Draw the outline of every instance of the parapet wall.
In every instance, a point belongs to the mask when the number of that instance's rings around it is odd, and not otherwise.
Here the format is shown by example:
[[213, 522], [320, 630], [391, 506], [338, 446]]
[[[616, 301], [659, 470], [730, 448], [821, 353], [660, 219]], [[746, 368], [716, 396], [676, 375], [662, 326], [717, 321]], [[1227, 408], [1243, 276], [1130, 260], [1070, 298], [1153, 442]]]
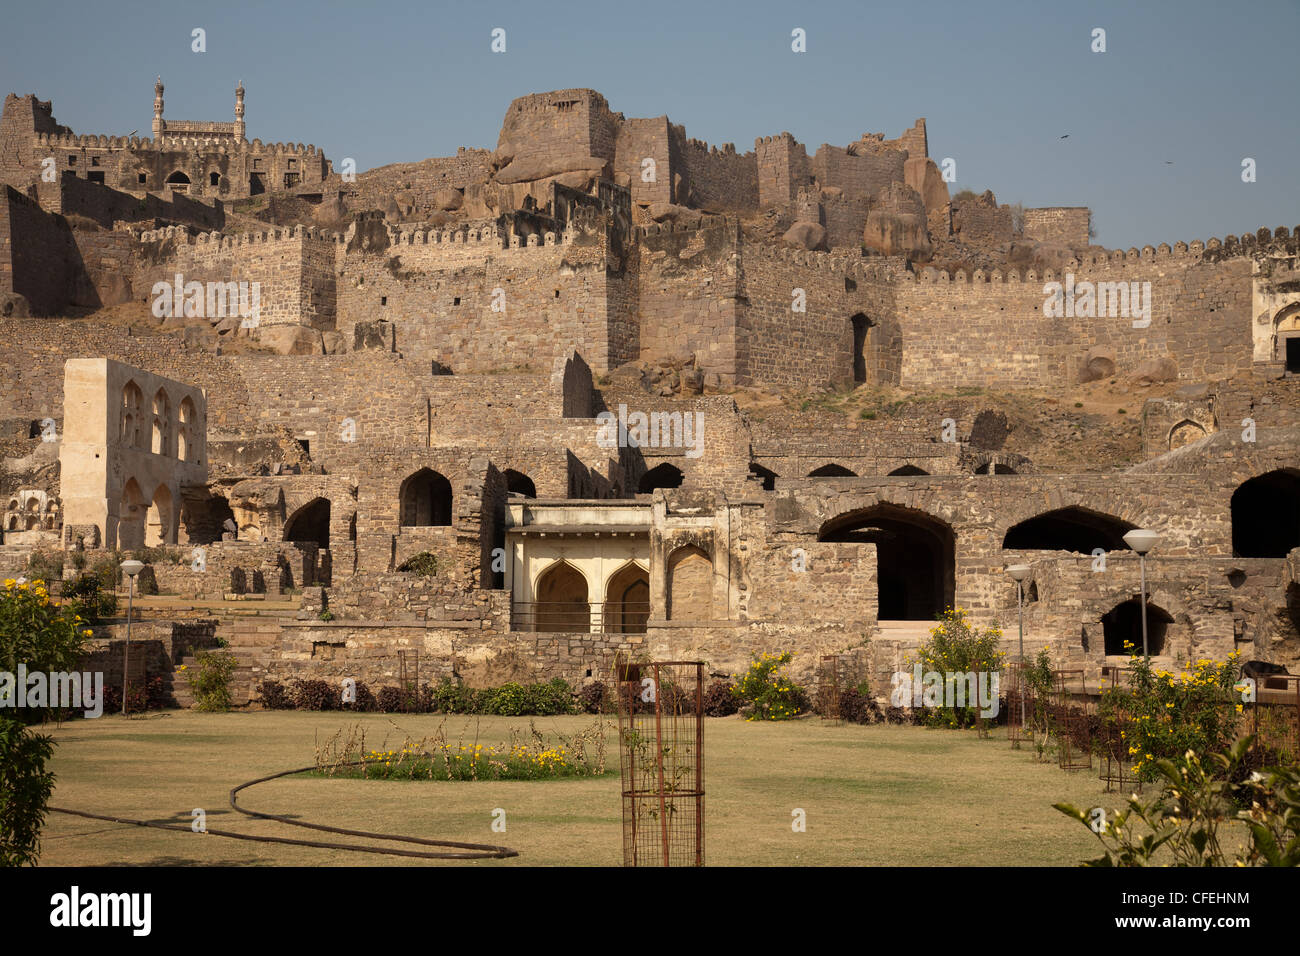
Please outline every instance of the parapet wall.
[[[1176, 252], [1163, 245], [1161, 253], [1090, 257], [1087, 262], [1076, 261], [1064, 272], [959, 273], [954, 277], [933, 269], [902, 277], [895, 290], [899, 320], [904, 330], [902, 377], [903, 386], [950, 386], [955, 384], [1029, 388], [1076, 382], [1090, 349], [1102, 352], [1114, 362], [1118, 374], [1128, 378], [1144, 359], [1168, 358], [1174, 362], [1180, 379], [1217, 378], [1248, 369], [1251, 361], [1251, 260], [1241, 257], [1209, 263], [1180, 242]], [[1044, 315], [1049, 282], [1068, 284], [1067, 273], [1074, 274], [1074, 283], [1122, 283], [1150, 306], [1150, 324], [1136, 328], [1132, 323], [1145, 321], [1132, 307], [1129, 315]]]
[[672, 130], [677, 141], [677, 153], [681, 160], [689, 187], [689, 198], [691, 206], [714, 212], [727, 211], [741, 213], [753, 212], [759, 205], [758, 160], [755, 152], [738, 154], [733, 144], [724, 144], [721, 148], [709, 146], [706, 142], [686, 138], [684, 127], [675, 125]]
[[133, 286], [141, 296], [159, 282], [173, 283], [178, 273], [184, 282], [258, 282], [260, 286], [260, 324], [264, 326], [283, 325], [303, 325], [322, 330], [333, 330], [337, 311], [336, 297], [335, 262], [345, 239], [338, 234], [301, 226], [233, 236], [203, 232], [194, 235], [180, 226], [145, 232], [140, 235], [145, 265], [133, 280]]

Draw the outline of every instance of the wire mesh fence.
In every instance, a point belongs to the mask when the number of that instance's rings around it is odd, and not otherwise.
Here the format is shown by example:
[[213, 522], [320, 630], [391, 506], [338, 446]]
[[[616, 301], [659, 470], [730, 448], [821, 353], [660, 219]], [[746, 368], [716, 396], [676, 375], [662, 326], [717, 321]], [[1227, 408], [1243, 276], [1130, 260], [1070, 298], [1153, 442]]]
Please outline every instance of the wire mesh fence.
[[633, 662], [621, 657], [615, 664], [614, 685], [618, 713], [622, 791], [624, 865], [629, 866], [703, 866], [705, 841], [703, 696], [704, 692], [704, 666], [702, 662]]

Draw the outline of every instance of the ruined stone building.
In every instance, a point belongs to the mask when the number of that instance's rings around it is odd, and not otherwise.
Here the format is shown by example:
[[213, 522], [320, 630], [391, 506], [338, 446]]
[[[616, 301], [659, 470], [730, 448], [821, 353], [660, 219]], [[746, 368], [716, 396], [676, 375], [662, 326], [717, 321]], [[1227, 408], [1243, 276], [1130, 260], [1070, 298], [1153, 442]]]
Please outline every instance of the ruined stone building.
[[[804, 673], [824, 654], [850, 654], [877, 680], [900, 665], [947, 606], [1015, 632], [1016, 590], [1004, 567], [1026, 562], [1026, 643], [1097, 674], [1138, 633], [1138, 562], [1122, 535], [1141, 526], [1164, 536], [1147, 561], [1153, 652], [1169, 661], [1231, 653], [1294, 664], [1300, 659], [1300, 238], [1288, 227], [1121, 251], [1090, 245], [1087, 208], [1016, 209], [985, 196], [950, 196], [919, 121], [895, 140], [876, 134], [811, 150], [785, 133], [760, 137], [746, 153], [693, 140], [667, 118], [627, 119], [591, 89], [527, 95], [509, 105], [497, 145], [342, 178], [314, 148], [271, 148], [243, 140], [241, 90], [234, 125], [164, 122], [159, 84], [153, 141], [71, 136], [33, 96], [7, 98], [0, 147], [0, 335], [4, 351], [1, 565], [21, 569], [34, 549], [162, 548], [149, 554], [159, 591], [198, 599], [304, 592], [298, 616], [220, 627], [255, 674], [384, 678], [400, 650], [419, 649], [428, 668], [472, 681], [605, 675], [616, 651], [706, 660], [715, 672], [737, 672], [756, 651], [791, 650]], [[253, 314], [212, 307], [214, 292], [243, 283], [260, 290]], [[1129, 396], [1104, 415], [1084, 406], [1102, 395]], [[53, 183], [39, 178], [47, 154], [61, 171]]]

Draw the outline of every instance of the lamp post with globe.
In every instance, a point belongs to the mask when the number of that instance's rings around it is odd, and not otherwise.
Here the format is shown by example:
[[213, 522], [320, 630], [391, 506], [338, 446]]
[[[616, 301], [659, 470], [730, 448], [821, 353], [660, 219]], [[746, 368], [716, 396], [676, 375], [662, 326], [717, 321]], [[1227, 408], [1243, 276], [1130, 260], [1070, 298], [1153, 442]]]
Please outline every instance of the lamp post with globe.
[[1146, 529], [1134, 529], [1123, 536], [1124, 541], [1128, 544], [1131, 549], [1139, 554], [1141, 579], [1141, 615], [1143, 652], [1144, 658], [1149, 659], [1147, 609], [1147, 600], [1145, 578], [1145, 555], [1159, 544], [1162, 536], [1157, 532]]
[[132, 559], [122, 562], [121, 569], [129, 578], [128, 608], [126, 635], [126, 642], [124, 652], [122, 714], [127, 716], [128, 710], [129, 686], [129, 654], [130, 650], [134, 584], [136, 578], [143, 569], [144, 564], [137, 560]]

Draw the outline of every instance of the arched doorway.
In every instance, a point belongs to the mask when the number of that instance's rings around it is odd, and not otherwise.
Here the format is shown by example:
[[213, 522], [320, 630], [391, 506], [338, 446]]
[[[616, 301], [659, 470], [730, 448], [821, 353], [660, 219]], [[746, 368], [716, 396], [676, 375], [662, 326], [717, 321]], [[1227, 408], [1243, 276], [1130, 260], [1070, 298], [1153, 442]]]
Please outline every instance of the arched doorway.
[[590, 630], [591, 620], [587, 581], [581, 572], [567, 561], [559, 560], [548, 567], [538, 579], [535, 592], [534, 619], [536, 631], [549, 633], [562, 632], [585, 632]]
[[423, 467], [404, 481], [399, 491], [400, 524], [405, 527], [432, 526], [447, 526], [452, 524], [452, 491], [450, 483], [442, 474]]
[[1285, 557], [1290, 550], [1300, 546], [1300, 469], [1279, 469], [1252, 478], [1241, 484], [1234, 493], [1231, 500], [1233, 554], [1239, 557], [1272, 558]]
[[188, 193], [189, 186], [192, 182], [184, 172], [177, 170], [170, 174], [165, 180], [165, 184], [173, 190], [180, 193]]
[[954, 604], [955, 586], [955, 535], [947, 523], [923, 511], [890, 504], [880, 504], [831, 519], [823, 526], [818, 536], [819, 541], [874, 543], [877, 549], [878, 620], [932, 620]]
[[149, 505], [136, 479], [132, 478], [124, 485], [118, 508], [117, 548], [123, 550], [132, 550], [144, 547], [145, 539], [145, 520]]
[[621, 568], [610, 578], [606, 588], [604, 622], [604, 631], [611, 633], [646, 633], [650, 608], [649, 574], [647, 570], [634, 562], [629, 562]]
[[[1132, 598], [1118, 604], [1102, 617], [1105, 654], [1129, 656], [1132, 652], [1142, 653], [1142, 632], [1141, 603], [1139, 598]], [[1164, 650], [1168, 626], [1175, 621], [1166, 611], [1147, 600], [1147, 648], [1150, 656], [1159, 656]], [[1132, 647], [1124, 646], [1127, 641]]]
[[928, 472], [916, 466], [908, 464], [900, 467], [888, 473], [889, 476], [928, 476]]
[[710, 557], [702, 548], [687, 546], [678, 549], [671, 554], [667, 563], [667, 619], [675, 621], [685, 620], [705, 622], [713, 620], [713, 565]]
[[1117, 517], [1081, 507], [1066, 507], [1041, 514], [1014, 525], [1005, 534], [1002, 547], [1007, 550], [1038, 550], [1069, 551], [1081, 554], [1090, 554], [1096, 549], [1107, 551], [1125, 551], [1128, 547], [1122, 537], [1137, 526]]
[[670, 489], [679, 487], [683, 484], [684, 476], [680, 469], [668, 463], [662, 463], [644, 474], [638, 485], [638, 493], [643, 494], [651, 493], [655, 490], [661, 488]]
[[317, 544], [322, 551], [328, 550], [330, 545], [330, 502], [326, 498], [318, 497], [300, 508], [289, 518], [284, 527], [283, 540], [294, 542], [309, 542]]

